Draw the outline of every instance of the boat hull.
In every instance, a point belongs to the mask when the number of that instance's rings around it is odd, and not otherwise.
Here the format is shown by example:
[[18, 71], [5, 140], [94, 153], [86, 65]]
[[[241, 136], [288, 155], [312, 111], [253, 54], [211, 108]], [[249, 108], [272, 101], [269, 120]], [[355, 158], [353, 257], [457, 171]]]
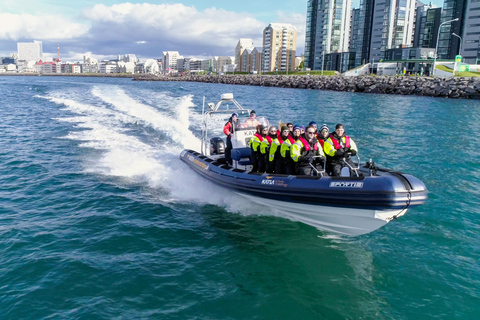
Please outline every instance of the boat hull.
[[326, 231], [344, 235], [354, 236], [369, 233], [381, 227], [395, 218], [405, 214], [408, 208], [423, 204], [427, 197], [428, 192], [423, 183], [415, 177], [394, 172], [383, 172], [378, 175], [372, 176], [365, 174], [362, 178], [340, 177], [314, 177], [287, 175], [263, 174], [253, 174], [225, 165], [191, 150], [184, 150], [179, 158], [193, 170], [214, 183], [229, 189], [252, 202], [271, 207], [280, 212], [286, 218], [304, 223]]

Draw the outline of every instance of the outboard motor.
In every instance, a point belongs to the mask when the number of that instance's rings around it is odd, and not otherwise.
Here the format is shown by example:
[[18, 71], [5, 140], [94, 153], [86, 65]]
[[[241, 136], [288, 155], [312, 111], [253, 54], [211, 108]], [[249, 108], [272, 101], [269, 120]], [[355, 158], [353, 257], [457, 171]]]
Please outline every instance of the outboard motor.
[[214, 137], [210, 139], [210, 153], [211, 155], [220, 154], [224, 154], [225, 152], [225, 142], [219, 137]]

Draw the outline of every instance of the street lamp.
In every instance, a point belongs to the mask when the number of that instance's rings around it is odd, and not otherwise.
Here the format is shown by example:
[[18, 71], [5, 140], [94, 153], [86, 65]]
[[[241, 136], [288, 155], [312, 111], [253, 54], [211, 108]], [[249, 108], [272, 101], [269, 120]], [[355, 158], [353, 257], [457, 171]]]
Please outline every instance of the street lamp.
[[460, 40], [459, 53], [457, 54], [461, 55], [462, 43], [462, 37], [454, 33], [452, 33], [452, 35], [458, 37]]
[[452, 22], [457, 21], [460, 19], [458, 18], [454, 18], [456, 19], [446, 21], [440, 24], [439, 29], [438, 27], [437, 38], [435, 52], [434, 57], [433, 70], [432, 75], [435, 76], [435, 68], [436, 64], [437, 54], [439, 39], [440, 31], [442, 26], [446, 24]]

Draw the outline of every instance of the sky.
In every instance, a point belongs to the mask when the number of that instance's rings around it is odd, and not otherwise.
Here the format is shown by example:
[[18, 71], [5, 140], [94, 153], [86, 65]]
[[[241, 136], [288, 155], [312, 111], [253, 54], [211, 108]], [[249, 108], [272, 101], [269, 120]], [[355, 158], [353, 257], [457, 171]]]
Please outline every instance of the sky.
[[[297, 55], [304, 53], [305, 34], [306, 0], [246, 0], [242, 1], [218, 0], [195, 0], [133, 2], [109, 0], [0, 0], [0, 56], [8, 56], [17, 51], [17, 42], [32, 42], [38, 40], [43, 42], [44, 56], [52, 58], [57, 58], [57, 43], [60, 47], [61, 60], [82, 61], [85, 55], [101, 60], [127, 54], [134, 54], [139, 58], [160, 58], [163, 51], [177, 51], [186, 57], [200, 57], [224, 55], [233, 56], [235, 47], [240, 38], [252, 38], [254, 46], [262, 46], [263, 29], [270, 23], [289, 23], [297, 28]], [[435, 5], [442, 6], [443, 0], [432, 0]], [[353, 0], [353, 6], [358, 7], [359, 0]]]

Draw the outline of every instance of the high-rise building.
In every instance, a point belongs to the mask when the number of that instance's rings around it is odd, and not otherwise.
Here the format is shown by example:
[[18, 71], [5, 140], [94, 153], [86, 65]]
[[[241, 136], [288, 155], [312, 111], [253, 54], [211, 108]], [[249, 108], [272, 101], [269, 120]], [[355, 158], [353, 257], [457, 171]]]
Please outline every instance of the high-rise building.
[[461, 35], [463, 41], [462, 46], [461, 54], [463, 57], [465, 63], [473, 63], [477, 64], [478, 61], [480, 61], [480, 1], [476, 0], [468, 0], [463, 32]]
[[290, 24], [271, 23], [264, 29], [263, 36], [263, 71], [271, 72], [274, 71], [291, 71], [295, 70], [296, 43], [297, 31], [295, 27]]
[[352, 12], [352, 22], [350, 42], [350, 52], [353, 53], [352, 58], [354, 58], [354, 67], [367, 63], [370, 59], [370, 55], [372, 31], [372, 24], [375, 0], [360, 0], [360, 9], [354, 9]]
[[163, 71], [168, 74], [173, 73], [177, 73], [178, 71], [177, 62], [178, 64], [178, 59], [182, 59], [183, 58], [179, 53], [178, 51], [164, 51], [162, 59]]
[[35, 42], [27, 43], [21, 42], [17, 43], [18, 59], [18, 60], [33, 61], [37, 62], [43, 58], [43, 53], [42, 42], [40, 41], [33, 41]]
[[237, 44], [236, 48], [235, 49], [235, 62], [237, 65], [235, 70], [238, 71], [246, 71], [246, 60], [241, 58], [245, 50], [253, 50], [254, 48], [252, 39], [242, 38], [241, 38]]
[[439, 31], [440, 33], [438, 42], [437, 59], [454, 59], [459, 52], [460, 44], [460, 39], [451, 34], [454, 33], [461, 36], [463, 32], [465, 23], [465, 15], [467, 6], [467, 2], [472, 2], [477, 0], [444, 0], [443, 11], [442, 10], [441, 23], [443, 23], [458, 18], [458, 21], [449, 22], [444, 24]]
[[336, 52], [346, 52], [349, 50], [351, 11], [351, 0], [309, 0], [307, 6], [307, 19], [306, 32], [305, 55], [305, 67], [316, 70], [322, 69], [322, 63], [324, 63], [324, 54]]
[[384, 59], [386, 49], [412, 46], [412, 40], [415, 9], [415, 4], [416, 0], [387, 0], [374, 3], [371, 38], [370, 51], [370, 60], [378, 61]]
[[440, 24], [441, 14], [442, 9], [437, 7], [430, 3], [429, 5], [421, 5], [417, 6], [416, 15], [416, 20], [414, 36], [413, 47], [418, 48], [435, 48], [437, 39], [438, 29]]
[[255, 71], [259, 73], [262, 71], [262, 66], [263, 48], [261, 47], [255, 47], [253, 51], [252, 52], [252, 57], [251, 61], [252, 65], [252, 71]]

